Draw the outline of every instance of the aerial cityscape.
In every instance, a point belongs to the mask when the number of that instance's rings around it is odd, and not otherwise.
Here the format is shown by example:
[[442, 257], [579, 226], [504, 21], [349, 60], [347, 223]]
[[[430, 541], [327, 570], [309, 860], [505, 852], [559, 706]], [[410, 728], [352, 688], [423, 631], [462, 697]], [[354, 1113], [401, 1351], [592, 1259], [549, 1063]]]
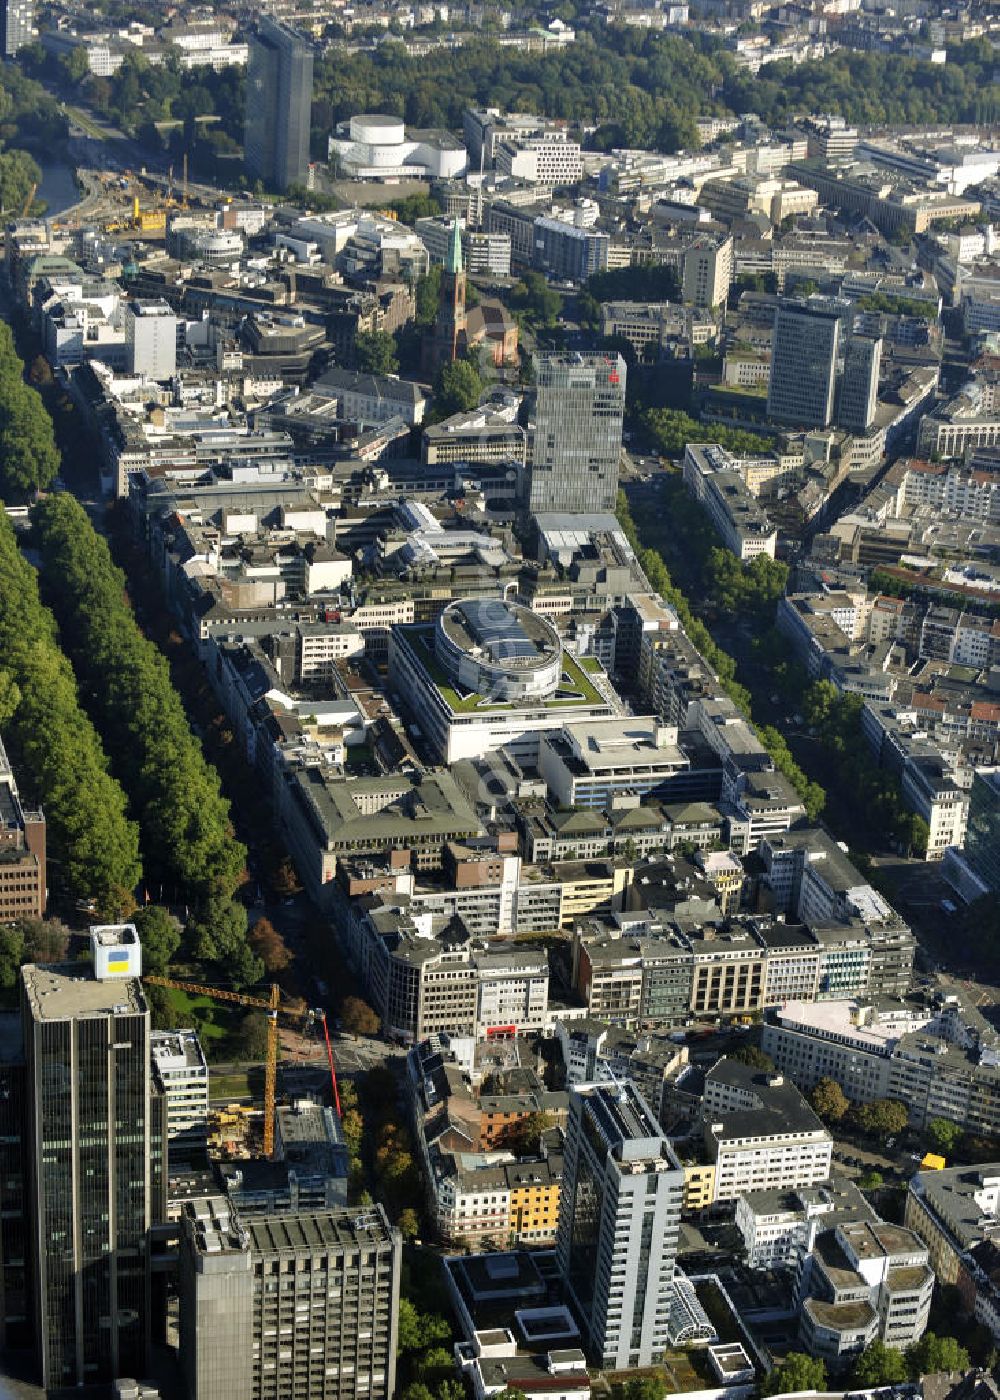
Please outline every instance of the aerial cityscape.
[[986, 0], [192, 0], [0, 0], [0, 1400], [764, 1400], [1000, 1400], [1000, 2]]

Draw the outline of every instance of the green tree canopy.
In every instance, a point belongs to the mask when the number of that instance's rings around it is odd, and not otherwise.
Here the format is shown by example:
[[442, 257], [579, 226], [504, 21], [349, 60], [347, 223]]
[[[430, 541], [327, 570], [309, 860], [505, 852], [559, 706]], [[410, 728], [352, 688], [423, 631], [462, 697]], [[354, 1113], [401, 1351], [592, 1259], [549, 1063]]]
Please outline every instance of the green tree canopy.
[[864, 1351], [855, 1364], [852, 1375], [852, 1384], [860, 1388], [871, 1389], [905, 1382], [908, 1378], [908, 1369], [906, 1360], [901, 1352], [885, 1345], [881, 1340], [875, 1340]]
[[943, 1372], [966, 1371], [970, 1363], [969, 1352], [953, 1337], [939, 1335], [928, 1330], [919, 1342], [908, 1348], [905, 1355], [911, 1378], [916, 1380], [926, 1375]]
[[217, 771], [207, 762], [173, 685], [165, 658], [140, 630], [128, 602], [125, 575], [113, 564], [106, 541], [98, 536], [81, 505], [68, 492], [39, 502], [33, 516], [41, 551], [43, 585], [59, 619], [71, 659], [85, 689], [90, 713], [104, 737], [117, 774], [128, 792], [138, 816], [148, 874], [181, 887], [185, 898], [193, 902], [232, 893], [245, 872], [245, 848], [235, 839]]
[[942, 1118], [934, 1118], [927, 1123], [927, 1134], [934, 1151], [947, 1157], [953, 1154], [958, 1143], [962, 1136], [962, 1129], [952, 1121]]
[[790, 1352], [781, 1363], [772, 1369], [764, 1379], [761, 1386], [761, 1395], [772, 1396], [808, 1390], [825, 1391], [827, 1382], [826, 1369], [823, 1361], [799, 1352]]
[[877, 1099], [870, 1103], [857, 1106], [856, 1113], [858, 1122], [865, 1132], [883, 1137], [900, 1133], [905, 1129], [908, 1123], [908, 1111], [905, 1105], [898, 1100], [886, 1099]]
[[772, 1058], [756, 1045], [749, 1044], [741, 1046], [733, 1052], [727, 1053], [726, 1058], [731, 1059], [767, 1073], [775, 1071], [775, 1064]]
[[823, 1077], [815, 1085], [809, 1096], [810, 1104], [819, 1117], [826, 1123], [839, 1123], [850, 1109], [850, 1102], [839, 1083], [828, 1077]]
[[[74, 674], [57, 644], [54, 618], [39, 600], [37, 573], [22, 556], [9, 518], [0, 512], [0, 649], [9, 697], [15, 685], [19, 700], [5, 727], [4, 740], [29, 801], [41, 802], [46, 812], [52, 886], [71, 897], [93, 899], [100, 917], [119, 918], [134, 908], [133, 891], [140, 877], [137, 826], [127, 819], [124, 793], [108, 772], [107, 759], [93, 726], [81, 709]], [[0, 332], [0, 376], [2, 372], [5, 339]]]
[[381, 375], [389, 375], [395, 373], [399, 367], [394, 338], [386, 331], [374, 331], [372, 332], [359, 332], [355, 338], [354, 352], [357, 368], [360, 372]]
[[435, 380], [435, 408], [442, 417], [477, 407], [483, 390], [483, 383], [478, 370], [470, 361], [460, 359], [442, 366]]
[[626, 1382], [622, 1390], [623, 1400], [664, 1400], [667, 1390], [665, 1381], [659, 1376], [647, 1376], [635, 1378]]
[[136, 911], [133, 918], [139, 937], [142, 950], [142, 963], [144, 972], [161, 975], [166, 972], [181, 943], [181, 933], [177, 921], [165, 908], [155, 905], [148, 905]]

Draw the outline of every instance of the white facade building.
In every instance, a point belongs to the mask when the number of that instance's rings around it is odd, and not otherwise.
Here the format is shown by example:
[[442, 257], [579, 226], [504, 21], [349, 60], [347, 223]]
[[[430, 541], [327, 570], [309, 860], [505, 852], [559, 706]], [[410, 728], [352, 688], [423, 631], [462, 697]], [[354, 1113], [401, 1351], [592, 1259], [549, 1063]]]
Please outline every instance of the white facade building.
[[176, 371], [177, 316], [165, 301], [134, 301], [127, 303], [125, 320], [126, 325], [127, 368], [130, 373], [143, 375], [157, 382], [163, 382], [172, 378]]

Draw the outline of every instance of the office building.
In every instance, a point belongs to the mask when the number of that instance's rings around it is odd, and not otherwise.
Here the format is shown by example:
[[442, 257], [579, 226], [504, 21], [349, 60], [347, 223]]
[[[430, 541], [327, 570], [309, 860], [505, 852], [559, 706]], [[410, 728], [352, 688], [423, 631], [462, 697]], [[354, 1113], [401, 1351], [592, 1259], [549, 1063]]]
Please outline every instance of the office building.
[[160, 382], [172, 379], [176, 371], [176, 354], [177, 318], [172, 309], [165, 301], [143, 301], [133, 300], [127, 304], [125, 317], [126, 329], [127, 368], [129, 373], [139, 375]]
[[546, 355], [536, 359], [537, 391], [533, 457], [529, 475], [529, 508], [532, 513], [614, 511], [616, 501], [625, 397], [626, 365], [621, 355]]
[[734, 244], [731, 236], [718, 240], [709, 236], [698, 237], [683, 256], [682, 293], [684, 302], [705, 309], [724, 307], [732, 281], [734, 266]]
[[963, 854], [965, 861], [987, 892], [1000, 893], [1000, 768], [976, 770], [969, 797], [968, 823]]
[[563, 280], [582, 282], [594, 274], [607, 270], [610, 247], [609, 235], [599, 230], [579, 226], [564, 219], [544, 217], [535, 218], [533, 264], [551, 276]]
[[264, 15], [250, 41], [246, 91], [245, 160], [250, 176], [280, 191], [292, 185], [305, 185], [308, 177], [313, 68], [313, 55], [304, 38], [291, 28]]
[[42, 810], [25, 808], [21, 802], [15, 778], [3, 746], [0, 741], [0, 924], [22, 919], [40, 919], [44, 914], [46, 902], [46, 824]]
[[31, 1347], [33, 1316], [29, 1267], [31, 1237], [24, 1144], [24, 1124], [26, 1080], [21, 1019], [17, 1012], [0, 1014], [0, 1353], [9, 1349], [25, 1350]]
[[926, 1330], [934, 1281], [927, 1250], [912, 1231], [880, 1220], [857, 1219], [838, 1222], [820, 1234], [810, 1254], [802, 1262], [797, 1289], [801, 1300], [800, 1336], [807, 1353], [824, 1361], [832, 1373], [843, 1374], [875, 1340], [901, 1352], [918, 1341]]
[[843, 372], [840, 383], [837, 417], [838, 426], [850, 432], [864, 433], [871, 427], [877, 406], [879, 375], [881, 360], [882, 340], [878, 337], [850, 334], [845, 351]]
[[0, 57], [10, 58], [16, 55], [22, 47], [32, 42], [35, 32], [33, 23], [34, 19], [34, 7], [33, 0], [5, 0], [0, 9], [0, 22], [2, 22], [2, 35], [0, 35]]
[[700, 1307], [674, 1272], [685, 1174], [650, 1108], [632, 1082], [583, 1084], [571, 1093], [556, 1252], [561, 1277], [593, 1361], [609, 1371], [656, 1364], [667, 1347], [699, 1332]]
[[775, 317], [771, 372], [767, 406], [768, 416], [779, 422], [810, 428], [828, 427], [833, 419], [843, 304], [823, 298], [782, 302]]
[[545, 618], [523, 606], [496, 599], [459, 599], [446, 607], [435, 625], [393, 626], [389, 639], [389, 683], [441, 763], [448, 764], [504, 748], [520, 762], [538, 764], [540, 735], [569, 723], [613, 716], [616, 710], [595, 683], [598, 672], [563, 650], [558, 632]]
[[795, 1189], [765, 1189], [746, 1192], [736, 1200], [734, 1223], [742, 1238], [748, 1267], [754, 1270], [785, 1270], [797, 1272], [806, 1256], [810, 1254], [820, 1233], [841, 1222], [877, 1219], [875, 1213], [858, 1187], [845, 1177], [835, 1177], [814, 1187]]
[[833, 1139], [795, 1086], [781, 1075], [764, 1073], [731, 1059], [721, 1059], [706, 1076], [704, 1099], [704, 1132], [706, 1155], [714, 1167], [713, 1202], [737, 1200], [748, 1191], [808, 1188], [828, 1180], [830, 1173]]
[[278, 1214], [238, 1211], [223, 1197], [187, 1202], [181, 1222], [180, 1269], [180, 1356], [190, 1400], [283, 1400], [296, 1395], [318, 1400], [390, 1400], [394, 1390], [401, 1251], [401, 1237], [380, 1206], [328, 1210], [304, 1210]]
[[959, 1284], [972, 1251], [987, 1240], [995, 1241], [1000, 1231], [1000, 1163], [991, 1162], [965, 1166], [918, 1172], [912, 1177], [907, 1191], [904, 1224], [926, 1244], [934, 1273], [942, 1285]]
[[205, 1145], [207, 1134], [209, 1080], [206, 1060], [194, 1029], [152, 1031], [150, 1040], [154, 1083], [165, 1099], [168, 1148], [171, 1159], [181, 1160]]
[[146, 1250], [160, 1188], [155, 1178], [160, 1153], [150, 1079], [150, 1020], [140, 981], [141, 955], [134, 926], [104, 926], [91, 931], [93, 964], [29, 965], [22, 969], [21, 998], [26, 1060], [27, 1134], [25, 1146], [31, 1215], [31, 1276], [42, 1385], [47, 1389], [81, 1386], [145, 1372], [150, 1323]]

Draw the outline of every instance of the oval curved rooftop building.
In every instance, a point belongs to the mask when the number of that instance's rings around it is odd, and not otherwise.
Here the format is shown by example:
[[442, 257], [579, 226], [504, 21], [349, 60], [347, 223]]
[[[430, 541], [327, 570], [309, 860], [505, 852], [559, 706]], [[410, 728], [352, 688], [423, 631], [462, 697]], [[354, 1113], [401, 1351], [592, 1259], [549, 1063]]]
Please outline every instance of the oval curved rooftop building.
[[562, 643], [553, 626], [526, 607], [499, 599], [470, 598], [452, 602], [441, 614], [435, 627], [434, 646], [436, 660], [454, 683], [497, 702], [550, 696], [558, 687], [562, 672]]

